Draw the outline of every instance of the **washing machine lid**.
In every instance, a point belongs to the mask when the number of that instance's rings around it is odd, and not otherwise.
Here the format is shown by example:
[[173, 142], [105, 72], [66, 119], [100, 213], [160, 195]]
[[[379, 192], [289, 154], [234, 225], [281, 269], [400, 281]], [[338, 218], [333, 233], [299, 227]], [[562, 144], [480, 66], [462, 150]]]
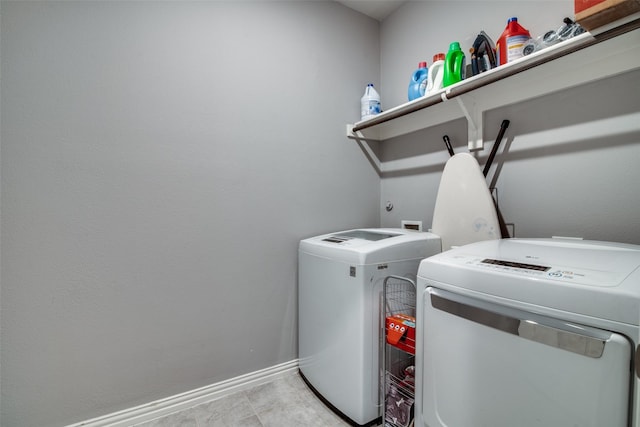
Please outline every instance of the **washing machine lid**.
[[359, 265], [413, 259], [421, 259], [440, 252], [440, 238], [434, 234], [430, 233], [411, 230], [391, 228], [374, 228], [370, 229], [355, 229], [331, 233], [302, 240], [299, 246], [299, 251], [305, 253]]
[[638, 326], [640, 306], [640, 246], [627, 244], [554, 238], [550, 239], [509, 239], [481, 242], [463, 246], [434, 256], [422, 262], [417, 276], [425, 281], [445, 283], [455, 287], [521, 302]]

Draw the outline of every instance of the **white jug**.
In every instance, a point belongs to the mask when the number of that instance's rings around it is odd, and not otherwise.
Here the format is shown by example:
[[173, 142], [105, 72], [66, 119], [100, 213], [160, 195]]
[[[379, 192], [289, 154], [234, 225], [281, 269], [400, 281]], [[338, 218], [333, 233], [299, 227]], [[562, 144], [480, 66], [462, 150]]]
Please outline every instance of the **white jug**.
[[369, 83], [366, 88], [363, 96], [361, 99], [361, 120], [368, 119], [381, 112], [380, 96], [375, 89], [373, 84]]
[[433, 56], [433, 63], [429, 69], [427, 85], [426, 92], [427, 94], [432, 93], [439, 90], [443, 88], [444, 63], [445, 57], [445, 53], [440, 53]]

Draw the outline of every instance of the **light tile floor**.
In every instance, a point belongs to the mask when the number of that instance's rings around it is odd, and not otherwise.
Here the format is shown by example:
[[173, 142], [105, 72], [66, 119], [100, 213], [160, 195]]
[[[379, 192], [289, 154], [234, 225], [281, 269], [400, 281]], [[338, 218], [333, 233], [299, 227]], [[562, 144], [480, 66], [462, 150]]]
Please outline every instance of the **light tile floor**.
[[135, 425], [135, 427], [234, 427], [238, 426], [253, 427], [338, 427], [349, 425], [319, 400], [297, 373], [291, 373], [278, 378], [270, 382], [242, 391], [231, 394], [191, 408], [150, 421]]

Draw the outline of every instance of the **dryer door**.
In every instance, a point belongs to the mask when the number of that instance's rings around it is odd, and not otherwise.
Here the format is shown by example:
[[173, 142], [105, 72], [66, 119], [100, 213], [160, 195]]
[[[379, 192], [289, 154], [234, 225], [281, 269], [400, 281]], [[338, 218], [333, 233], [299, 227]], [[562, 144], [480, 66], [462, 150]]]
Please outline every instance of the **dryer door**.
[[631, 343], [622, 335], [542, 316], [429, 287], [423, 295], [424, 322], [422, 326], [423, 358], [422, 380], [418, 424], [433, 427], [528, 427], [532, 426], [557, 427], [621, 427], [628, 426], [629, 410]]

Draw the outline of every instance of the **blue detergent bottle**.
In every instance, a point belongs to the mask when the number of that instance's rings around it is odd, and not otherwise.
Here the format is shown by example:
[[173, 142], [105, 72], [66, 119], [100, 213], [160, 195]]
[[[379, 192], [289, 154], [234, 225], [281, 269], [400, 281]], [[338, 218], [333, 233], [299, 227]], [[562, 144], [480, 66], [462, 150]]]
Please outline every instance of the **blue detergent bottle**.
[[428, 73], [427, 62], [421, 62], [418, 64], [418, 68], [412, 75], [410, 83], [408, 87], [408, 97], [409, 101], [416, 99], [425, 95], [426, 90]]

